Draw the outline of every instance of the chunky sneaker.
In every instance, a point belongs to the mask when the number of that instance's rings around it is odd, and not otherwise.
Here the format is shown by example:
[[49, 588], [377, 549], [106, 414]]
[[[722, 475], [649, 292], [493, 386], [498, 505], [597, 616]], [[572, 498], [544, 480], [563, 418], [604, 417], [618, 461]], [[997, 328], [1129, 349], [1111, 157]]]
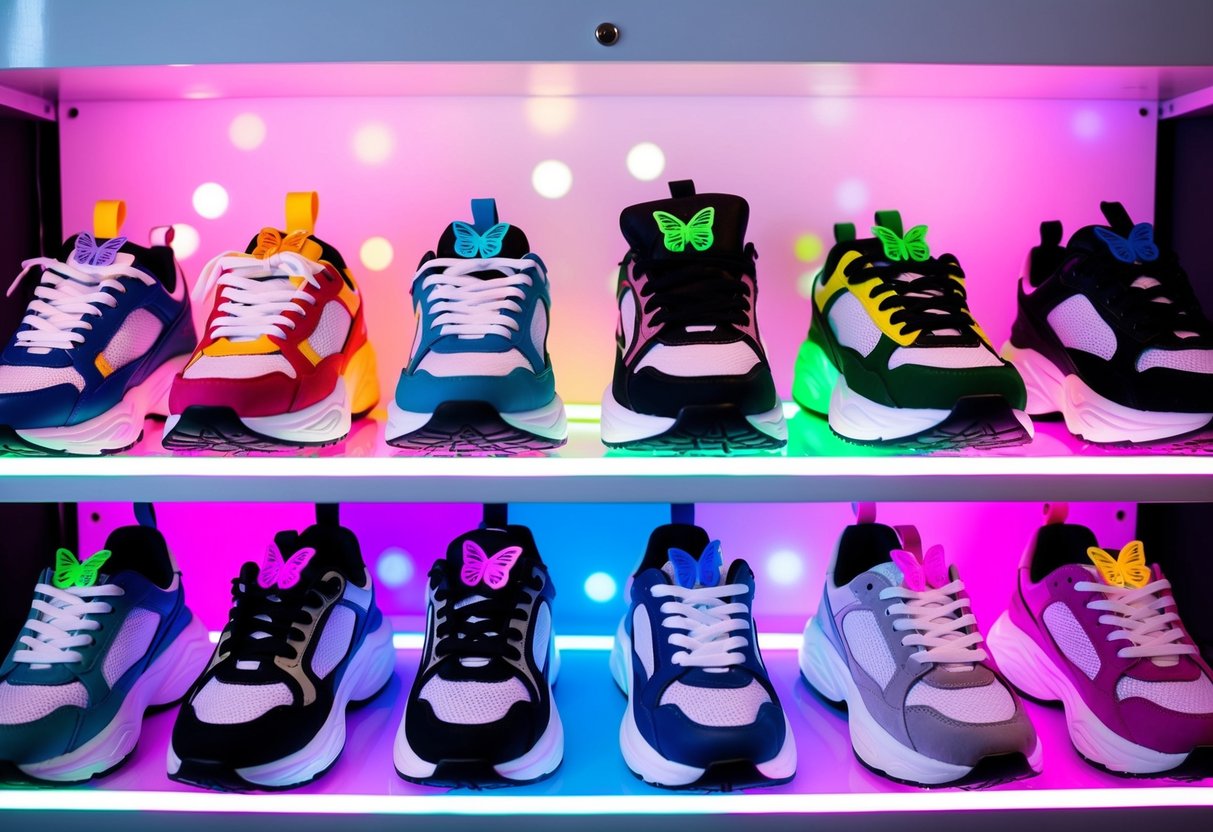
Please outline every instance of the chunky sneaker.
[[436, 561], [429, 574], [427, 632], [421, 660], [396, 737], [394, 753], [395, 768], [404, 779], [431, 784], [487, 785], [535, 781], [551, 774], [563, 761], [563, 729], [552, 694], [559, 663], [552, 631], [552, 604], [556, 592], [528, 528], [512, 525], [505, 528], [472, 531], [452, 541], [445, 559]]
[[1019, 699], [989, 661], [963, 584], [937, 544], [923, 553], [914, 527], [892, 527], [876, 523], [874, 504], [858, 504], [858, 523], [846, 528], [839, 542], [818, 610], [807, 624], [799, 657], [802, 676], [826, 699], [846, 703], [853, 750], [865, 764], [894, 779], [930, 786], [966, 778], [985, 759], [1022, 755], [1035, 773], [1041, 771], [1041, 745]]
[[195, 289], [196, 296], [214, 298], [204, 337], [183, 372], [174, 380], [163, 443], [169, 449], [232, 452], [333, 444], [349, 434], [352, 417], [366, 415], [379, 401], [374, 352], [367, 338], [363, 297], [339, 252], [312, 234], [319, 203], [314, 193], [292, 193], [287, 198], [287, 231], [265, 227], [249, 244], [244, 253], [230, 252], [214, 258], [203, 270]]
[[857, 239], [853, 224], [835, 225], [836, 243], [813, 282], [811, 325], [796, 362], [792, 397], [805, 409], [828, 416], [830, 428], [843, 438], [860, 443], [902, 443], [927, 449], [1004, 446], [1025, 443], [1034, 435], [1031, 421], [1025, 413], [1025, 387], [1015, 370], [998, 356], [968, 309], [963, 271], [953, 255], [932, 256], [926, 238], [926, 225], [904, 230], [897, 211], [877, 211], [873, 238]]
[[138, 246], [119, 234], [125, 210], [119, 202], [102, 202], [97, 205], [98, 236], [83, 232], [67, 240], [58, 258], [40, 257], [24, 261], [22, 272], [9, 288], [10, 295], [25, 275], [40, 269], [40, 281], [22, 323], [0, 355], [0, 453], [35, 454], [54, 452], [94, 455], [124, 450], [138, 441], [148, 414], [167, 415], [167, 399], [173, 376], [182, 369], [196, 341], [185, 283], [170, 247], [172, 227], [154, 228], [149, 247]]
[[403, 371], [389, 413], [385, 439], [393, 446], [439, 455], [478, 454], [509, 454], [550, 449], [565, 445], [567, 433], [564, 405], [556, 393], [551, 361], [546, 348], [551, 302], [546, 266], [531, 250], [525, 234], [516, 226], [499, 222], [494, 199], [472, 200], [473, 224], [453, 221], [440, 237], [436, 251], [425, 254], [414, 278], [411, 291], [417, 322], [409, 363]]
[[796, 768], [796, 749], [791, 729], [760, 656], [751, 611], [754, 595], [754, 574], [743, 559], [722, 565], [720, 544], [695, 525], [672, 524], [659, 527], [651, 534], [646, 553], [631, 581], [631, 607], [618, 628], [610, 662], [613, 677], [629, 699], [620, 732], [621, 751], [629, 768], [644, 781], [667, 788], [697, 787], [724, 788], [770, 785], [791, 780]]
[[283, 789], [308, 783], [333, 765], [345, 744], [347, 705], [374, 697], [390, 682], [395, 660], [390, 624], [376, 607], [372, 583], [353, 532], [338, 526], [316, 525], [300, 533], [285, 531], [276, 535], [261, 564], [246, 563], [233, 583], [233, 608], [209, 664], [190, 691], [177, 716], [168, 757], [168, 774], [174, 780], [220, 790]]
[[620, 267], [617, 297], [619, 316], [614, 382], [604, 394], [601, 427], [603, 443], [612, 448], [678, 453], [703, 450], [738, 452], [783, 448], [788, 432], [756, 322], [756, 250], [745, 238], [750, 206], [742, 197], [722, 194], [696, 194], [693, 181], [670, 182], [672, 198], [632, 206], [621, 212], [620, 227], [630, 247]]
[[1198, 431], [1213, 421], [1213, 324], [1205, 317], [1175, 254], [1158, 248], [1150, 223], [1134, 224], [1120, 202], [1104, 202], [1100, 204], [1108, 225], [1082, 227], [1063, 247], [1061, 222], [1046, 222], [1041, 225], [1041, 244], [1030, 251], [1019, 283], [1017, 316], [1002, 354], [1017, 366], [1027, 385], [1027, 411], [1034, 416], [1061, 411], [1068, 430], [1092, 442], [1146, 442]]
[[1141, 774], [1163, 772], [1180, 765], [1196, 747], [1213, 746], [1213, 674], [1182, 625], [1168, 582], [1157, 565], [1148, 565], [1141, 542], [1133, 541], [1115, 555], [1098, 548], [1094, 534], [1084, 526], [1065, 523], [1066, 505], [1050, 504], [1048, 520], [1029, 543], [1018, 572], [1017, 587], [1009, 607], [990, 630], [989, 643], [1000, 668], [1021, 692], [1041, 700], [1061, 700], [1071, 740], [1082, 757], [1114, 771]]
[[29, 620], [0, 666], [0, 760], [13, 763], [24, 773], [37, 779], [65, 783], [84, 781], [114, 769], [135, 751], [146, 709], [180, 700], [204, 666], [210, 647], [205, 630], [185, 605], [181, 579], [160, 533], [151, 527], [133, 526], [113, 530], [103, 550], [81, 562], [67, 549], [58, 549], [55, 566], [43, 572], [37, 583]]

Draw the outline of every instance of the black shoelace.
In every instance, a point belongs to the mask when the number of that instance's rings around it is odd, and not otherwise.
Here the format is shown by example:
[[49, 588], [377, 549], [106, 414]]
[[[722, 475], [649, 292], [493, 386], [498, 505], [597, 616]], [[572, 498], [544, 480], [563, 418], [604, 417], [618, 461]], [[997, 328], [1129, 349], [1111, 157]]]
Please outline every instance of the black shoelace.
[[[1203, 338], [1209, 338], [1213, 328], [1201, 309], [1186, 274], [1173, 253], [1165, 253], [1158, 260], [1148, 263], [1125, 263], [1110, 257], [1100, 258], [1097, 269], [1092, 269], [1095, 291], [1108, 309], [1134, 333], [1147, 340], [1160, 336], [1166, 337], [1177, 331], [1195, 332]], [[1152, 278], [1157, 284], [1146, 287], [1132, 286], [1140, 278]]]
[[300, 648], [297, 643], [305, 636], [301, 627], [313, 622], [313, 615], [304, 606], [320, 606], [326, 599], [325, 593], [336, 592], [337, 578], [314, 582], [310, 586], [298, 585], [288, 590], [273, 588], [265, 589], [242, 578], [235, 578], [233, 582], [233, 604], [226, 629], [229, 636], [223, 648], [234, 660], [271, 660], [277, 657], [293, 659], [298, 657]]
[[652, 321], [655, 326], [746, 325], [753, 302], [749, 287], [741, 278], [743, 273], [753, 276], [756, 253], [748, 243], [743, 256], [726, 257], [702, 255], [692, 261], [636, 260], [635, 271], [648, 276], [648, 282], [639, 301], [643, 312], [654, 313]]
[[955, 329], [964, 340], [973, 340], [969, 334], [973, 320], [967, 308], [966, 291], [959, 281], [964, 279], [963, 269], [948, 255], [923, 261], [890, 262], [883, 255], [865, 254], [855, 259], [847, 268], [846, 279], [852, 285], [863, 284], [873, 280], [880, 281], [872, 296], [881, 299], [878, 308], [885, 311], [893, 310], [889, 322], [902, 327], [902, 333], [907, 335], [917, 332], [932, 335]]
[[538, 589], [542, 586], [537, 580], [511, 577], [507, 587], [496, 592], [494, 597], [482, 596], [476, 600], [467, 601], [479, 595], [476, 589], [459, 584], [456, 592], [451, 592], [449, 588], [440, 588], [436, 593], [436, 601], [447, 602], [444, 619], [436, 627], [437, 642], [436, 653], [438, 657], [454, 656], [458, 658], [502, 658], [513, 661], [521, 659], [521, 651], [510, 641], [519, 642], [524, 637], [518, 622], [527, 622], [530, 613], [518, 607], [525, 588]]

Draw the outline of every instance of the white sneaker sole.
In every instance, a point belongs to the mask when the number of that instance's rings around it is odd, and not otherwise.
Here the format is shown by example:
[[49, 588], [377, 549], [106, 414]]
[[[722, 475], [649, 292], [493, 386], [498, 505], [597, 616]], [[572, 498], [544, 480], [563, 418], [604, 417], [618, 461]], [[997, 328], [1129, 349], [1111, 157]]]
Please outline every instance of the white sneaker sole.
[[[614, 398], [612, 386], [608, 386], [603, 394], [601, 414], [601, 438], [604, 444], [611, 446], [620, 446], [660, 437], [674, 428], [678, 420], [674, 417], [665, 417], [638, 413], [625, 407]], [[745, 416], [745, 420], [755, 431], [781, 443], [786, 443], [788, 433], [781, 403], [769, 411]]]
[[1076, 375], [1066, 375], [1045, 356], [1034, 350], [1016, 347], [1008, 340], [1001, 349], [1002, 357], [1013, 363], [1021, 374], [1028, 392], [1027, 412], [1034, 415], [1060, 412], [1069, 431], [1091, 442], [1148, 442], [1177, 436], [1201, 429], [1213, 421], [1213, 413], [1179, 413], [1137, 410], [1114, 402], [1096, 393]]
[[[522, 432], [553, 442], [563, 442], [567, 437], [567, 421], [563, 401], [557, 396], [547, 404], [531, 411], [498, 412], [498, 416], [505, 424]], [[402, 410], [393, 400], [388, 405], [388, 420], [385, 432], [385, 440], [391, 442], [425, 428], [434, 416], [434, 412], [418, 412]]]
[[1017, 627], [1004, 611], [990, 630], [987, 642], [1000, 670], [1013, 685], [1028, 696], [1047, 701], [1060, 701], [1063, 706], [1068, 730], [1072, 743], [1082, 756], [1113, 771], [1136, 774], [1152, 774], [1174, 769], [1187, 758], [1188, 753], [1170, 754], [1155, 751], [1134, 743], [1117, 734], [1105, 725], [1086, 704], [1070, 679], [1049, 658], [1030, 636]]

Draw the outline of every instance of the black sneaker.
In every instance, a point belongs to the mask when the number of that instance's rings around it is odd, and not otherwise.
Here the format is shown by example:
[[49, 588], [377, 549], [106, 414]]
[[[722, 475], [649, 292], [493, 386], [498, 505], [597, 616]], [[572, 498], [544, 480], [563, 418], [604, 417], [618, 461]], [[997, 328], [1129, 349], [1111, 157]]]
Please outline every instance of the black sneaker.
[[1213, 326], [1203, 313], [1175, 254], [1156, 245], [1150, 223], [1134, 224], [1120, 202], [1103, 202], [1100, 206], [1109, 226], [1088, 226], [1077, 231], [1063, 247], [1061, 222], [1041, 223], [1041, 245], [1031, 250], [1018, 288], [1018, 316], [1002, 352], [1019, 369], [1028, 390], [1027, 411], [1033, 415], [1061, 412], [1070, 431], [1092, 442], [1146, 442], [1182, 435], [1205, 428], [1213, 419]]
[[731, 452], [777, 449], [786, 445], [787, 428], [756, 322], [756, 250], [744, 240], [749, 213], [748, 203], [741, 197], [723, 194], [696, 194], [693, 181], [670, 182], [672, 198], [631, 206], [622, 212], [619, 223], [630, 248], [620, 267], [617, 299], [620, 314], [613, 385], [604, 394], [601, 429], [603, 443], [612, 448], [679, 453], [700, 450]]
[[471, 531], [450, 543], [446, 559], [436, 561], [429, 574], [427, 630], [421, 664], [408, 699], [395, 742], [394, 759], [397, 772], [407, 780], [433, 784], [486, 785], [529, 782], [549, 776], [563, 759], [563, 729], [551, 692], [559, 664], [552, 632], [552, 603], [556, 593], [528, 528], [514, 525], [504, 528]]
[[233, 583], [233, 607], [210, 664], [186, 697], [174, 727], [168, 762], [169, 776], [174, 780], [220, 790], [283, 789], [307, 783], [328, 769], [342, 752], [346, 733], [345, 710], [349, 703], [371, 698], [389, 683], [395, 659], [390, 625], [375, 606], [372, 583], [353, 532], [338, 526], [313, 526], [301, 533], [287, 531], [277, 534], [261, 565], [246, 563]]

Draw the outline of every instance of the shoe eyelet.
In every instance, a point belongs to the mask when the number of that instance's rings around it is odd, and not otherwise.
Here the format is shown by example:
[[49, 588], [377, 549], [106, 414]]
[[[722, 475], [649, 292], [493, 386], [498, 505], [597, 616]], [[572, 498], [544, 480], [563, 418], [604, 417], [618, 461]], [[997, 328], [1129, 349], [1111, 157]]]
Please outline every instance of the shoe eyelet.
[[872, 591], [873, 589], [873, 584], [869, 582], [866, 586], [866, 590], [868, 591]]

